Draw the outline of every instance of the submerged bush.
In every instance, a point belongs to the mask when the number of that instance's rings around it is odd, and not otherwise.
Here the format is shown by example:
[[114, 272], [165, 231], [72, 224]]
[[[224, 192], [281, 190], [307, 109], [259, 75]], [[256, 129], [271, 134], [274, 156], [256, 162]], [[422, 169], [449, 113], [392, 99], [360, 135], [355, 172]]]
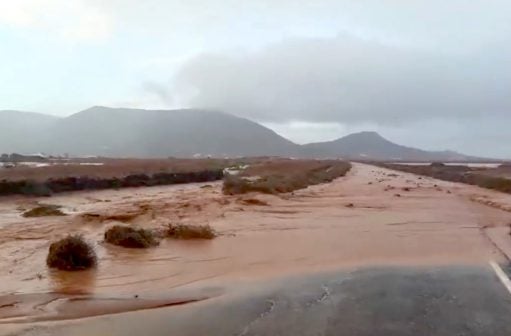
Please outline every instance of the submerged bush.
[[268, 206], [269, 204], [265, 201], [254, 198], [251, 198], [247, 199], [242, 199], [240, 202], [245, 205], [249, 205], [264, 206]]
[[196, 225], [198, 226], [190, 225], [174, 225], [170, 224], [167, 228], [165, 234], [167, 237], [177, 239], [212, 239], [216, 237], [216, 234], [212, 228], [208, 225]]
[[144, 229], [138, 229], [127, 226], [116, 225], [107, 230], [104, 235], [104, 238], [106, 242], [111, 244], [129, 248], [147, 248], [158, 245], [158, 242], [155, 237], [152, 231]]
[[65, 216], [66, 214], [61, 211], [59, 206], [55, 205], [41, 205], [27, 211], [22, 214], [23, 217], [34, 217], [53, 216]]
[[46, 262], [49, 267], [67, 271], [82, 270], [90, 268], [95, 266], [97, 261], [96, 254], [92, 246], [91, 246], [79, 235], [72, 236], [69, 236], [51, 244], [49, 248], [49, 251]]

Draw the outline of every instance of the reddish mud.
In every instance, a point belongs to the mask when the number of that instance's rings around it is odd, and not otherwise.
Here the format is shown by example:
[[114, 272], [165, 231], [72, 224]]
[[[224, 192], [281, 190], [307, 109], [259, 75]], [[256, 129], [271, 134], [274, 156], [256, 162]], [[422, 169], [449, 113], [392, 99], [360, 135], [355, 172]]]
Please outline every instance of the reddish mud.
[[[62, 206], [68, 217], [21, 218], [21, 210], [32, 207], [35, 200], [20, 198], [0, 202], [0, 323], [8, 323], [13, 317], [24, 321], [66, 319], [153, 308], [185, 301], [202, 300], [215, 295], [196, 294], [178, 298], [173, 290], [184, 288], [199, 288], [221, 284], [224, 290], [231, 283], [292, 274], [309, 273], [332, 269], [379, 265], [433, 265], [486, 263], [490, 260], [502, 261], [506, 259], [504, 252], [511, 239], [507, 235], [511, 214], [504, 210], [511, 201], [511, 196], [467, 186], [359, 164], [355, 164], [347, 176], [330, 183], [279, 196], [262, 195], [226, 196], [221, 194], [221, 183], [214, 183], [206, 189], [199, 185], [173, 186], [77, 193], [40, 200]], [[220, 235], [212, 241], [185, 241], [163, 240], [158, 247], [142, 250], [125, 249], [102, 243], [102, 237], [106, 228], [120, 222], [156, 230], [169, 223], [210, 224]], [[45, 259], [49, 243], [70, 233], [81, 233], [96, 246], [100, 264], [96, 270], [74, 273], [46, 269]], [[503, 206], [494, 206], [478, 201], [481, 197]], [[498, 228], [489, 235], [484, 231], [489, 228]], [[82, 310], [77, 307], [85, 302], [88, 308]]]

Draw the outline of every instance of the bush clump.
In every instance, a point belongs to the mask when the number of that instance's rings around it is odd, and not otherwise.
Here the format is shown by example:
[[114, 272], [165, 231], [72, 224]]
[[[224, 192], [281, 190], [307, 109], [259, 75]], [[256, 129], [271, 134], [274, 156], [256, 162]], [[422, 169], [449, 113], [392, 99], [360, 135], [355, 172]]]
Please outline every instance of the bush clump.
[[138, 229], [126, 226], [116, 225], [107, 230], [104, 235], [104, 238], [106, 242], [111, 244], [129, 248], [147, 248], [157, 246], [158, 242], [155, 237], [152, 231], [144, 229]]
[[94, 267], [97, 262], [97, 257], [93, 247], [86, 242], [81, 235], [70, 235], [50, 245], [46, 262], [48, 267], [68, 271], [72, 271], [88, 269]]
[[297, 161], [294, 166], [290, 164], [288, 171], [278, 170], [277, 169], [273, 172], [269, 168], [260, 174], [252, 175], [250, 171], [245, 171], [241, 174], [236, 175], [228, 174], [224, 174], [223, 193], [227, 195], [243, 194], [252, 192], [256, 192], [270, 194], [286, 193], [305, 188], [312, 185], [330, 182], [339, 177], [343, 176], [351, 169], [351, 165], [347, 162], [316, 161], [303, 163]]
[[[468, 184], [511, 194], [511, 178], [495, 176], [491, 175], [493, 169], [483, 170], [466, 166], [446, 165], [442, 163], [433, 163], [428, 166], [414, 166], [398, 164], [372, 163], [378, 166], [414, 174], [417, 174], [426, 176], [441, 180]], [[439, 187], [436, 183], [433, 187], [437, 188]]]
[[175, 239], [212, 239], [216, 237], [216, 234], [212, 228], [208, 225], [182, 225], [184, 224], [177, 225], [169, 224], [166, 230], [165, 235], [167, 237]]
[[54, 216], [65, 216], [66, 214], [62, 212], [59, 208], [61, 207], [57, 205], [41, 205], [34, 208], [23, 213], [22, 216], [27, 218], [32, 217]]

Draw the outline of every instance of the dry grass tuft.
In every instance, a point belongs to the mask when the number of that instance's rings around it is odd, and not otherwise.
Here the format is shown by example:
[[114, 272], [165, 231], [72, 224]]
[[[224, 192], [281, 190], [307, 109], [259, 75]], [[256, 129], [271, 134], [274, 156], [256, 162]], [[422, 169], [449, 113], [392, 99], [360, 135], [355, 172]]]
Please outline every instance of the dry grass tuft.
[[127, 226], [116, 225], [107, 230], [104, 235], [105, 242], [115, 245], [130, 248], [147, 248], [155, 246], [159, 244], [155, 237], [154, 233], [152, 231], [144, 229], [138, 229]]
[[212, 239], [216, 237], [216, 234], [212, 228], [208, 225], [185, 225], [181, 224], [179, 225], [175, 225], [169, 224], [165, 232], [165, 236], [169, 238], [186, 240], [191, 239]]
[[62, 212], [59, 208], [61, 207], [57, 205], [40, 205], [36, 207], [23, 213], [22, 216], [27, 218], [34, 217], [55, 216], [66, 216], [66, 214]]

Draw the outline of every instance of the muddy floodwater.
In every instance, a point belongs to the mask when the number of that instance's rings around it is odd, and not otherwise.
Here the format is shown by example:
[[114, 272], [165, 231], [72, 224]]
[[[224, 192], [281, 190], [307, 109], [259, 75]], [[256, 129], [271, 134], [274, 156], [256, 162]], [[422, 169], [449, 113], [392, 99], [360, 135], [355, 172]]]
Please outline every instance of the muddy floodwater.
[[[448, 162], [443, 164], [450, 166], [465, 166], [473, 168], [495, 168], [499, 167], [502, 163], [450, 163]], [[392, 162], [392, 164], [399, 164], [415, 166], [424, 166], [431, 165], [432, 162]]]
[[[235, 287], [288, 276], [384, 265], [439, 266], [453, 264], [480, 265], [492, 260], [502, 263], [511, 252], [507, 238], [511, 216], [511, 196], [471, 186], [456, 184], [355, 163], [352, 171], [333, 182], [278, 196], [254, 194], [239, 196], [222, 196], [220, 183], [200, 184], [76, 193], [41, 199], [27, 198], [12, 198], [0, 200], [0, 327], [10, 331], [26, 328], [32, 323], [64, 323], [82, 317], [142, 311], [164, 307], [166, 313], [227, 296]], [[119, 223], [116, 219], [119, 214], [130, 214], [127, 225], [159, 229], [170, 223], [210, 224], [220, 236], [210, 241], [190, 241], [162, 240], [158, 247], [142, 250], [136, 250], [110, 246], [102, 241], [105, 228]], [[72, 273], [48, 270], [44, 262], [50, 242], [70, 233], [80, 233], [95, 246], [99, 259], [97, 270]], [[20, 213], [34, 206], [38, 202], [60, 205], [69, 216], [59, 217], [24, 218]], [[243, 200], [255, 198], [268, 205], [250, 205]]]

